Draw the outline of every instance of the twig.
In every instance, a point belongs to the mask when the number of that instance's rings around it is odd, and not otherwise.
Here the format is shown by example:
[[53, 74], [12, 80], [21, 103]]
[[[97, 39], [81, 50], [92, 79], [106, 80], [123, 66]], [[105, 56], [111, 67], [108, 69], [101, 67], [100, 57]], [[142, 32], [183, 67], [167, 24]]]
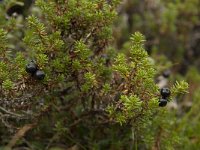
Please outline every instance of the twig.
[[36, 124], [28, 124], [24, 126], [12, 137], [12, 139], [11, 140], [6, 147], [8, 148], [12, 148], [17, 142], [17, 141], [23, 137], [26, 133], [27, 132], [32, 129], [35, 125]]
[[48, 150], [54, 141], [55, 139], [56, 141], [56, 139], [59, 135], [59, 133], [56, 133], [50, 140], [48, 144], [45, 149], [46, 150]]
[[29, 150], [33, 150], [33, 147], [31, 146], [31, 142], [30, 144], [24, 137], [23, 140], [27, 145], [29, 148]]
[[11, 149], [14, 145], [15, 147], [15, 145], [19, 139], [21, 139], [26, 133], [37, 125], [41, 119], [41, 115], [42, 117], [44, 113], [48, 112], [51, 105], [48, 105], [48, 106], [43, 109], [42, 109], [40, 113], [34, 116], [35, 120], [34, 119], [34, 123], [30, 124], [27, 124], [23, 126], [23, 127], [19, 129], [17, 133], [15, 134], [7, 145], [6, 148], [9, 149]]
[[7, 110], [0, 106], [0, 110], [1, 110], [8, 114], [21, 118], [24, 117], [22, 115], [11, 112]]

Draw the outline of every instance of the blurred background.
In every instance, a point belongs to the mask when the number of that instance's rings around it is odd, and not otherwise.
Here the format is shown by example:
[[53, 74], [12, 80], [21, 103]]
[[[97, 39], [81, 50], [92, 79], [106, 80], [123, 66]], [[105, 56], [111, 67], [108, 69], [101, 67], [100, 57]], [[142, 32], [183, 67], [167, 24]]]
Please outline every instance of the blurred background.
[[[168, 107], [170, 111], [167, 116], [170, 118], [165, 120], [163, 125], [171, 131], [171, 138], [175, 133], [179, 139], [181, 137], [180, 147], [174, 146], [178, 149], [199, 149], [200, 145], [200, 95], [199, 91], [200, 85], [200, 73], [199, 75], [200, 67], [200, 0], [123, 0], [122, 4], [119, 7], [119, 18], [115, 21], [114, 36], [114, 42], [117, 49], [122, 49], [125, 53], [130, 44], [128, 40], [131, 34], [138, 31], [144, 34], [146, 38], [146, 49], [157, 67], [158, 74], [155, 80], [159, 85], [160, 87], [172, 84], [176, 80], [185, 79], [189, 84], [189, 94], [175, 99]], [[170, 140], [174, 141], [166, 134], [166, 140]]]

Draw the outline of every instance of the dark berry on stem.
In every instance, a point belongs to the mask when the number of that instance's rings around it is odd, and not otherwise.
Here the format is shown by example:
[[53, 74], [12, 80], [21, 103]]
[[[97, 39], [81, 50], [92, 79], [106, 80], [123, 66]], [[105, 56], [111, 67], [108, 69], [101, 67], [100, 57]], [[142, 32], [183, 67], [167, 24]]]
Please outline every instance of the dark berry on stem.
[[43, 71], [39, 70], [37, 70], [35, 74], [35, 78], [38, 80], [43, 80], [45, 77], [45, 73]]
[[7, 10], [7, 14], [10, 16], [11, 16], [15, 13], [20, 14], [22, 14], [24, 10], [24, 7], [20, 5], [15, 5], [11, 7]]
[[162, 107], [166, 106], [167, 104], [167, 99], [165, 99], [161, 98], [159, 101], [159, 106]]
[[160, 92], [163, 98], [165, 98], [169, 97], [171, 93], [169, 88], [162, 88]]
[[26, 68], [26, 72], [29, 73], [34, 74], [37, 70], [37, 65], [33, 62], [29, 62], [31, 63], [27, 64]]
[[169, 78], [169, 77], [171, 73], [172, 72], [168, 69], [169, 70], [165, 70], [162, 75], [163, 75], [164, 78]]

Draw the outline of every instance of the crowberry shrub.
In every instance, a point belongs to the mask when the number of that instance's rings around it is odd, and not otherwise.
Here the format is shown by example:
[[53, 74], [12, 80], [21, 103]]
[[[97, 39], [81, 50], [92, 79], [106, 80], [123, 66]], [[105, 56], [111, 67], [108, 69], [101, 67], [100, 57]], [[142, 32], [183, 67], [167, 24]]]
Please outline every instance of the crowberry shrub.
[[[94, 0], [95, 1], [84, 0], [62, 0], [58, 1], [52, 0], [47, 1], [43, 0], [37, 0], [32, 8], [32, 14], [24, 20], [20, 20], [25, 24], [23, 30], [24, 36], [16, 36], [19, 46], [9, 47], [14, 44], [9, 40], [9, 36], [20, 32], [21, 26], [15, 28], [15, 31], [10, 25], [5, 25], [5, 28], [0, 29], [0, 93], [1, 91], [0, 100], [1, 104], [0, 108], [2, 120], [0, 131], [2, 140], [0, 143], [6, 145], [11, 148], [22, 142], [27, 141], [37, 149], [49, 149], [51, 146], [64, 144], [65, 149], [73, 146], [83, 149], [125, 149], [142, 144], [144, 132], [142, 130], [146, 123], [151, 124], [153, 116], [160, 111], [158, 100], [160, 95], [158, 86], [154, 82], [154, 77], [156, 73], [155, 67], [144, 48], [145, 37], [141, 33], [137, 32], [130, 37], [131, 44], [128, 51], [124, 53], [116, 51], [112, 43], [112, 25], [117, 15], [116, 8], [120, 1]], [[188, 84], [183, 81], [173, 86], [171, 92], [173, 97], [180, 93], [186, 92]], [[17, 22], [19, 18], [10, 17], [8, 22]], [[35, 63], [27, 64], [33, 59]], [[24, 48], [20, 52], [19, 48]], [[35, 75], [30, 77], [30, 73]], [[7, 137], [12, 137], [10, 141]]]

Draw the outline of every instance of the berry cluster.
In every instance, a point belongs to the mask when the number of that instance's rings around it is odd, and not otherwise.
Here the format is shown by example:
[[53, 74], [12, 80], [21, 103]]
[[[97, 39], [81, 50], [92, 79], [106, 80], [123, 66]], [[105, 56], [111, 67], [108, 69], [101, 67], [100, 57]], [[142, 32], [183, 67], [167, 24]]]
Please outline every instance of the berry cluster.
[[28, 63], [26, 66], [26, 72], [29, 73], [38, 80], [43, 80], [45, 77], [45, 73], [41, 70], [39, 70], [37, 65], [32, 61], [33, 62]]
[[168, 101], [167, 99], [170, 95], [171, 93], [169, 88], [162, 88], [160, 91], [162, 97], [159, 101], [159, 106], [162, 107], [166, 106]]

